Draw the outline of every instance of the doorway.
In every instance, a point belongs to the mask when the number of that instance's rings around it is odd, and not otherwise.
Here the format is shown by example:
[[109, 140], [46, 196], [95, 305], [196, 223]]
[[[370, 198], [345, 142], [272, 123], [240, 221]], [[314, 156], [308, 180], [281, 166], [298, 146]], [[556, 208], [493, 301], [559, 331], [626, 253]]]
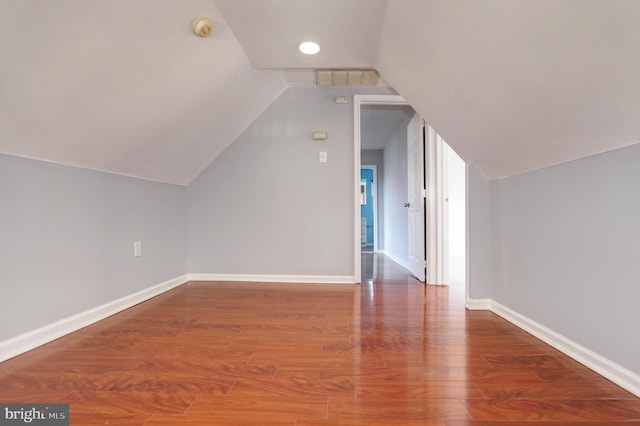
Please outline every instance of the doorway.
[[360, 213], [360, 230], [361, 252], [373, 253], [378, 250], [377, 244], [378, 224], [377, 186], [378, 188], [377, 169], [376, 165], [362, 165], [360, 171]]
[[[466, 183], [466, 168], [463, 161], [454, 153], [436, 131], [427, 124], [424, 152], [420, 157], [424, 157], [426, 173], [425, 179], [427, 198], [427, 222], [423, 236], [427, 241], [427, 260], [432, 261], [431, 269], [427, 266], [427, 284], [454, 284], [466, 281], [466, 272], [459, 267], [466, 265], [466, 234], [464, 197], [460, 193], [466, 194], [466, 188], [455, 185], [450, 195], [448, 186], [451, 174], [448, 167], [452, 157], [458, 162], [453, 171], [458, 182]], [[390, 95], [355, 95], [354, 100], [354, 175], [356, 181], [354, 193], [355, 212], [354, 217], [354, 259], [356, 282], [362, 267], [361, 249], [360, 174], [361, 157], [365, 157], [365, 151], [361, 151], [363, 134], [362, 121], [363, 110], [373, 107], [409, 106], [402, 96]], [[384, 173], [380, 173], [382, 165], [379, 169], [380, 188], [384, 188], [380, 194], [380, 199], [384, 198], [384, 202], [379, 201], [380, 214], [384, 217], [378, 219], [379, 229], [385, 228], [384, 232], [378, 231], [380, 242], [376, 248], [386, 255], [391, 242], [386, 240], [387, 234], [386, 223], [396, 223], [402, 219], [402, 212], [392, 218], [388, 206], [400, 207], [404, 214], [404, 220], [407, 221], [407, 209], [402, 209], [403, 202], [407, 202], [407, 193], [408, 183], [404, 184], [404, 191], [398, 187], [389, 191], [387, 187], [387, 178], [391, 171], [384, 165]], [[408, 240], [409, 232], [407, 227], [405, 233], [406, 241], [401, 243], [396, 251], [400, 256], [390, 258], [408, 269]], [[396, 160], [402, 158], [402, 153], [396, 153]], [[456, 241], [448, 242], [451, 235]], [[460, 247], [464, 247], [464, 252], [460, 254]], [[407, 160], [405, 147], [405, 161]]]
[[[395, 243], [402, 251], [398, 259], [391, 258], [395, 261], [405, 259], [408, 247], [407, 238], [407, 215], [402, 203], [406, 202], [407, 181], [406, 170], [401, 182], [392, 182], [398, 187], [388, 191], [391, 182], [388, 178], [393, 172], [392, 168], [383, 166], [383, 151], [388, 151], [381, 145], [371, 145], [373, 136], [377, 137], [381, 134], [387, 132], [385, 111], [380, 110], [392, 108], [409, 108], [408, 104], [401, 96], [393, 95], [354, 95], [354, 102], [354, 175], [355, 179], [354, 192], [354, 234], [353, 238], [355, 282], [358, 282], [361, 271], [361, 241], [360, 172], [361, 164], [376, 164], [378, 169], [378, 187], [383, 186], [384, 190], [378, 193], [377, 197], [379, 216], [377, 222], [378, 226], [377, 235], [377, 249], [387, 255], [387, 250], [394, 242], [387, 239], [388, 235], [399, 236], [404, 240]], [[370, 113], [376, 118], [372, 120], [373, 131], [363, 134], [362, 123], [362, 112], [366, 108], [365, 114]], [[403, 153], [396, 151], [396, 161], [386, 163], [393, 166], [400, 161], [406, 162], [406, 146]], [[392, 232], [385, 224], [391, 224], [399, 229], [403, 230]], [[360, 163], [363, 157], [367, 163]], [[388, 209], [391, 205], [396, 209]]]

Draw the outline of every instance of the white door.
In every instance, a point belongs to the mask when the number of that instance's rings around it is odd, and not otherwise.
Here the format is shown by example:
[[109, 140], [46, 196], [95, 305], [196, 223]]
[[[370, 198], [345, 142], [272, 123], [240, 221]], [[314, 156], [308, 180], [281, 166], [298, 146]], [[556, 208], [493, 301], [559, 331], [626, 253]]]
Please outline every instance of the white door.
[[412, 274], [422, 282], [425, 282], [425, 269], [426, 265], [425, 248], [425, 201], [424, 166], [424, 145], [422, 121], [419, 115], [415, 114], [409, 123], [407, 129], [408, 201], [405, 205], [408, 209], [408, 237], [409, 247], [408, 251], [409, 269]]

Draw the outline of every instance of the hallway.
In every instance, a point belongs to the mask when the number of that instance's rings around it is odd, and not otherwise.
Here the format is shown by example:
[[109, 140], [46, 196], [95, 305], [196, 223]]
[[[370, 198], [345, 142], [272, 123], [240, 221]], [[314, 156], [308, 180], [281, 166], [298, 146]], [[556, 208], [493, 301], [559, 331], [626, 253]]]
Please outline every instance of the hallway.
[[609, 423], [633, 420], [640, 424], [639, 399], [491, 313], [463, 309], [464, 292], [446, 287], [424, 286], [384, 256], [363, 254], [366, 276], [360, 286], [192, 282], [44, 346], [0, 364], [0, 401], [70, 403], [71, 425], [121, 424], [142, 426], [231, 424], [238, 425], [461, 425], [516, 424], [520, 422], [551, 422], [558, 424]]

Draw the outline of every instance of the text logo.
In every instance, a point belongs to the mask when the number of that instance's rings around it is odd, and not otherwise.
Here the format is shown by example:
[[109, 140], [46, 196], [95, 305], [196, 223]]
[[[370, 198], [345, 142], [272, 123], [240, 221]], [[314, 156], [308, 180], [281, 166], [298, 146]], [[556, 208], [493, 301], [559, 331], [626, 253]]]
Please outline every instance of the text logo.
[[11, 425], [61, 426], [69, 426], [69, 404], [0, 404], [0, 426]]

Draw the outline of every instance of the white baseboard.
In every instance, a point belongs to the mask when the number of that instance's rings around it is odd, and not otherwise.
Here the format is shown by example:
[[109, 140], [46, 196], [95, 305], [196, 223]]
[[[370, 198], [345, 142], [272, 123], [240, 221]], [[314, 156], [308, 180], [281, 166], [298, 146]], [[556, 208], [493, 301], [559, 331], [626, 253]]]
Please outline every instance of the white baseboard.
[[149, 299], [183, 284], [187, 281], [187, 275], [183, 275], [105, 304], [55, 322], [4, 341], [0, 342], [0, 362], [18, 355], [80, 329]]
[[467, 299], [466, 306], [469, 310], [489, 310], [567, 355], [630, 392], [640, 397], [640, 375], [625, 368], [603, 356], [583, 346], [537, 322], [491, 299]]
[[351, 284], [358, 283], [353, 276], [327, 276], [305, 275], [270, 275], [248, 274], [220, 274], [198, 273], [188, 274], [188, 281], [248, 282], [275, 283], [288, 283], [311, 284]]
[[401, 259], [396, 256], [385, 250], [381, 252], [396, 263], [408, 270], [409, 270], [409, 267], [408, 262]]
[[473, 299], [467, 298], [466, 300], [465, 307], [470, 310], [491, 310], [491, 304], [492, 300], [490, 299]]

